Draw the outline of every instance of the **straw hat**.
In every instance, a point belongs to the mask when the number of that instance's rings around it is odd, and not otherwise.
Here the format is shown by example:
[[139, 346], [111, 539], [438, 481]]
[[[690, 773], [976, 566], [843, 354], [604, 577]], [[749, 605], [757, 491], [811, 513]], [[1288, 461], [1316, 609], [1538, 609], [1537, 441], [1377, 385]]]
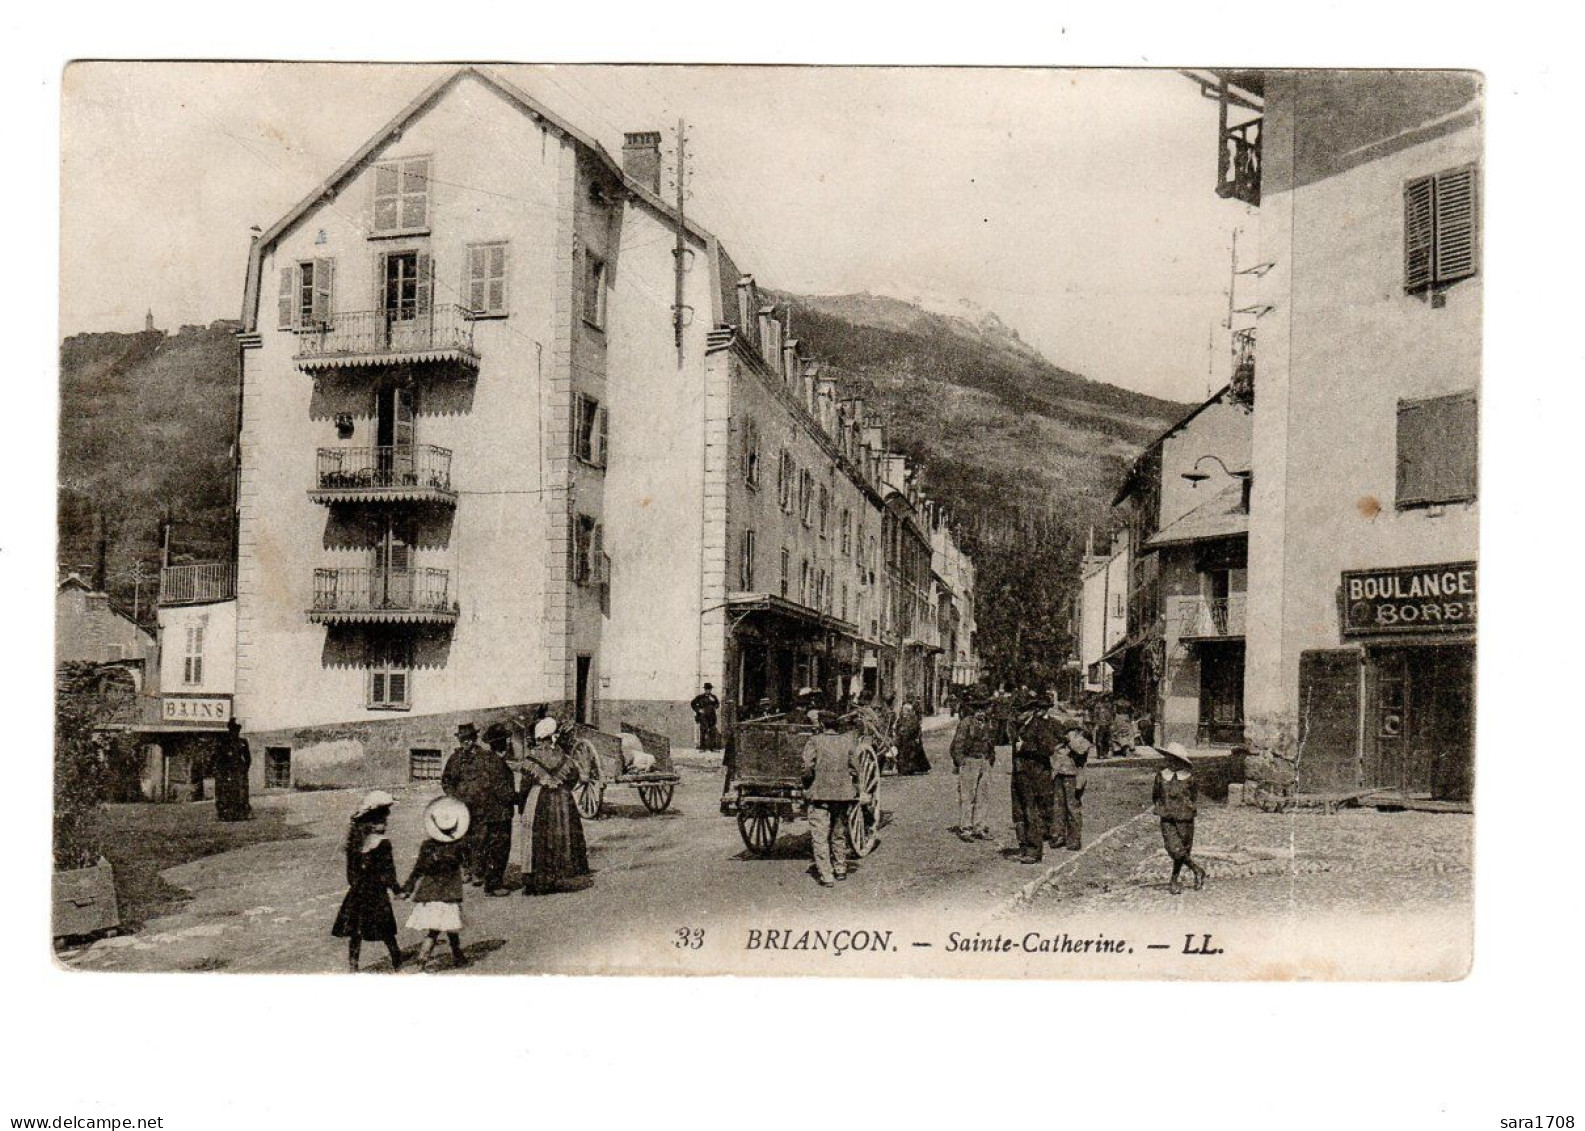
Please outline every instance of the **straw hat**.
[[553, 738], [559, 728], [559, 722], [553, 717], [547, 716], [535, 723], [533, 730], [533, 737], [535, 741], [541, 741]]
[[1192, 769], [1193, 763], [1187, 750], [1181, 743], [1174, 741], [1162, 746], [1157, 746], [1152, 749], [1163, 756], [1177, 768]]
[[389, 809], [395, 805], [395, 799], [386, 791], [377, 789], [367, 793], [360, 802], [353, 814], [354, 820], [383, 809]]
[[422, 823], [425, 834], [429, 839], [444, 843], [456, 842], [466, 835], [470, 824], [470, 814], [467, 806], [458, 799], [442, 795], [430, 802], [424, 811]]

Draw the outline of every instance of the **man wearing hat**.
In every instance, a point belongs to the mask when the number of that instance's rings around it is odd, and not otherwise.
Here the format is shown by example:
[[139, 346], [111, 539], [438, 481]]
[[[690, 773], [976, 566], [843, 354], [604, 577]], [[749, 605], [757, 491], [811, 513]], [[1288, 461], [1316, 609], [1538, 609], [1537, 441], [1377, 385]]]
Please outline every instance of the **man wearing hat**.
[[1053, 759], [1062, 736], [1056, 722], [1046, 714], [1046, 701], [1037, 695], [1017, 701], [1013, 741], [1012, 804], [1014, 826], [1021, 851], [1020, 858], [1023, 863], [1041, 863], [1054, 803]]
[[994, 765], [997, 726], [989, 716], [990, 700], [966, 696], [959, 703], [960, 718], [950, 749], [950, 755], [958, 781], [959, 810], [958, 837], [965, 842], [977, 839], [988, 840], [992, 835], [985, 819], [990, 768]]
[[818, 717], [822, 732], [810, 738], [803, 749], [801, 758], [815, 870], [821, 887], [830, 887], [847, 876], [849, 851], [847, 820], [849, 807], [857, 800], [859, 769], [855, 734], [840, 732], [840, 718], [832, 712], [810, 712]]
[[477, 727], [467, 721], [456, 728], [460, 744], [445, 766], [441, 782], [444, 793], [466, 804], [471, 814], [470, 832], [463, 846], [464, 871], [472, 884], [485, 886], [490, 895], [505, 895], [504, 874], [510, 854], [511, 826], [516, 788], [512, 772], [505, 759], [509, 751], [510, 730], [500, 722], [492, 725], [486, 735], [489, 747], [477, 742]]
[[699, 749], [707, 751], [714, 750], [720, 745], [718, 726], [719, 698], [714, 694], [712, 683], [705, 682], [701, 693], [695, 696], [690, 703], [690, 707], [694, 713], [699, 735]]
[[1048, 844], [1077, 851], [1082, 844], [1082, 797], [1084, 790], [1084, 767], [1095, 749], [1085, 735], [1080, 719], [1054, 708], [1050, 714], [1061, 736], [1057, 741], [1053, 762], [1052, 818], [1048, 828]]

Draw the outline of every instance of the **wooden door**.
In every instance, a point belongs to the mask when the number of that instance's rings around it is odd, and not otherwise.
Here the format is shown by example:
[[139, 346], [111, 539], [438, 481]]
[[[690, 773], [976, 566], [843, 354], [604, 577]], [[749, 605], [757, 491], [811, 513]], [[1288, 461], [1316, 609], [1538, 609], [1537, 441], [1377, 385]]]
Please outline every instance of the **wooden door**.
[[416, 482], [415, 465], [415, 437], [416, 389], [409, 385], [392, 385], [382, 388], [376, 395], [376, 423], [377, 465], [380, 486], [411, 486]]

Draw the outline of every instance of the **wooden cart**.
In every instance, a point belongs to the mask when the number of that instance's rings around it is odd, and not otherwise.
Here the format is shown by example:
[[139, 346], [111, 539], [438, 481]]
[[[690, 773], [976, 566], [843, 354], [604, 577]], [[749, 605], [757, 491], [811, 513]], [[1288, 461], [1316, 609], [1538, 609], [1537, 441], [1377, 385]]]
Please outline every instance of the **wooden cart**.
[[[736, 794], [737, 825], [744, 844], [753, 855], [766, 856], [773, 850], [782, 822], [807, 815], [807, 803], [803, 790], [802, 751], [818, 728], [793, 722], [773, 721], [740, 724], [736, 738], [736, 773], [732, 784]], [[880, 770], [875, 745], [866, 733], [858, 734], [859, 798], [849, 809], [848, 832], [853, 851], [862, 858], [876, 847], [881, 814], [879, 790]]]
[[583, 819], [595, 819], [601, 815], [605, 791], [611, 786], [631, 786], [635, 788], [644, 807], [652, 813], [661, 813], [670, 807], [679, 778], [672, 761], [670, 740], [663, 735], [624, 723], [621, 731], [637, 736], [645, 751], [654, 758], [654, 768], [641, 772], [629, 770], [622, 755], [621, 737], [580, 724], [570, 726], [570, 749], [583, 774], [583, 780], [574, 788], [575, 805]]

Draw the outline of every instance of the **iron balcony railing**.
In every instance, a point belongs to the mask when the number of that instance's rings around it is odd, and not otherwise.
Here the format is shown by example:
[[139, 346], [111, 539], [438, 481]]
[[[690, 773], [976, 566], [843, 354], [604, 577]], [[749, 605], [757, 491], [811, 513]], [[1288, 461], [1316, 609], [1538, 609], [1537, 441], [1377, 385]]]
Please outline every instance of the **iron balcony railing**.
[[1217, 194], [1224, 198], [1234, 198], [1251, 205], [1259, 206], [1261, 191], [1262, 145], [1263, 119], [1256, 118], [1239, 124], [1225, 127], [1221, 141]]
[[1236, 399], [1241, 403], [1252, 406], [1254, 402], [1254, 395], [1256, 368], [1256, 329], [1251, 327], [1235, 331], [1232, 337], [1233, 371], [1230, 384]]
[[1180, 639], [1203, 639], [1242, 638], [1245, 634], [1247, 598], [1242, 595], [1220, 599], [1192, 598], [1179, 598], [1177, 605], [1178, 630]]
[[369, 499], [455, 500], [450, 478], [451, 450], [433, 445], [418, 444], [365, 447], [333, 447], [318, 449], [315, 497], [323, 502]]
[[175, 565], [162, 568], [160, 578], [159, 605], [195, 604], [230, 600], [236, 596], [236, 573], [234, 564], [226, 562]]
[[335, 313], [317, 325], [297, 329], [296, 364], [304, 370], [428, 361], [452, 361], [476, 369], [479, 360], [474, 345], [471, 313], [454, 304], [443, 304], [424, 311], [372, 311]]
[[320, 568], [315, 570], [313, 603], [309, 618], [322, 623], [354, 622], [445, 623], [455, 621], [458, 611], [450, 590], [450, 571], [433, 568], [417, 568], [405, 570], [386, 570], [371, 568]]

